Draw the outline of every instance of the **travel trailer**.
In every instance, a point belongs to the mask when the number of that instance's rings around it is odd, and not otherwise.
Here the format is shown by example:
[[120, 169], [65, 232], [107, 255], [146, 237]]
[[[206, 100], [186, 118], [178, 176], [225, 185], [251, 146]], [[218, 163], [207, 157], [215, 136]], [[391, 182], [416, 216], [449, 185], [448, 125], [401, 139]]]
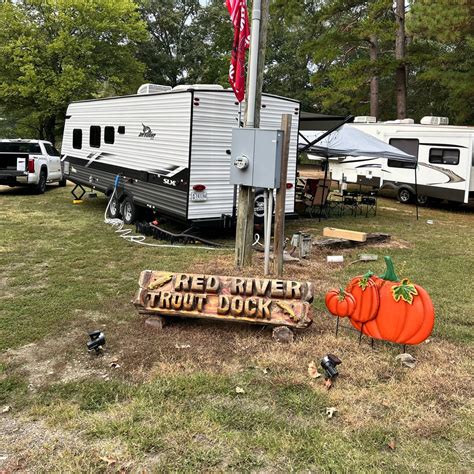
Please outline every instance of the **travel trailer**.
[[460, 203], [466, 203], [474, 198], [474, 127], [460, 126], [449, 126], [447, 118], [441, 117], [424, 117], [418, 125], [411, 119], [376, 123], [374, 117], [356, 117], [352, 126], [418, 158], [418, 166], [416, 176], [412, 164], [397, 161], [374, 158], [347, 158], [336, 160], [330, 160], [329, 164], [333, 179], [353, 183], [396, 190], [400, 202], [405, 203], [413, 201], [415, 196], [415, 185], [417, 185], [419, 204], [425, 204], [429, 201], [442, 200]]
[[[216, 85], [178, 86], [172, 89], [166, 86], [145, 85], [134, 95], [76, 102], [68, 105], [62, 147], [62, 158], [65, 177], [74, 183], [88, 186], [109, 196], [117, 189], [109, 208], [112, 218], [122, 215], [124, 222], [131, 223], [136, 219], [140, 208], [150, 208], [161, 214], [187, 223], [216, 223], [229, 225], [235, 220], [237, 191], [235, 186], [229, 184], [232, 130], [242, 125], [244, 106], [237, 102], [232, 91]], [[290, 142], [288, 178], [286, 212], [293, 214], [296, 173], [296, 160], [300, 103], [294, 100], [263, 93], [260, 126], [267, 129], [280, 129], [282, 114], [293, 114]]]

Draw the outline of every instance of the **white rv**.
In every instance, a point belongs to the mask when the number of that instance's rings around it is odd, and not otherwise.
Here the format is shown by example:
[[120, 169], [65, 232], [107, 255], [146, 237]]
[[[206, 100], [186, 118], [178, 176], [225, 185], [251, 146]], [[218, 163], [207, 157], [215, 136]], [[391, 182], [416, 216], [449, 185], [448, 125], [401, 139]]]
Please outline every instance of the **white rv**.
[[[459, 203], [468, 203], [469, 199], [474, 200], [474, 127], [462, 126], [449, 126], [447, 118], [441, 117], [424, 117], [419, 125], [408, 119], [397, 121], [376, 123], [373, 117], [356, 117], [355, 122], [351, 125], [418, 158], [418, 166], [416, 176], [416, 182], [418, 189], [418, 203], [425, 204], [430, 200], [446, 200]], [[334, 163], [333, 179], [343, 175], [346, 181], [395, 189], [400, 201], [404, 203], [412, 201], [415, 195], [415, 173], [412, 164], [391, 160], [368, 158], [347, 158]]]
[[[236, 188], [229, 183], [232, 130], [242, 124], [244, 106], [239, 105], [232, 91], [215, 85], [178, 86], [173, 89], [164, 86], [160, 89], [148, 86], [140, 88], [138, 95], [74, 102], [68, 106], [62, 146], [62, 157], [65, 176], [74, 183], [88, 186], [110, 195], [116, 182], [118, 199], [109, 206], [113, 217], [121, 213], [126, 223], [134, 222], [140, 207], [148, 207], [179, 220], [192, 223], [217, 221], [229, 224], [235, 216], [237, 195]], [[299, 102], [286, 98], [263, 94], [260, 126], [267, 129], [280, 129], [282, 114], [293, 114], [288, 171], [288, 182], [295, 184], [299, 110]], [[286, 213], [293, 213], [295, 187], [287, 188]]]

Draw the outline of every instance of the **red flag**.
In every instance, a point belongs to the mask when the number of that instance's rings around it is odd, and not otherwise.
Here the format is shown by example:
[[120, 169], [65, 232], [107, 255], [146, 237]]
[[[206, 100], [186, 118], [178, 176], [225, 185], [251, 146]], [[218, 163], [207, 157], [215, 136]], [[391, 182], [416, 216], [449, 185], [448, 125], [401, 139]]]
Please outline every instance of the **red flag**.
[[226, 0], [226, 5], [231, 17], [234, 28], [234, 37], [229, 74], [229, 81], [239, 102], [243, 102], [245, 91], [245, 61], [246, 51], [249, 47], [250, 43], [250, 32], [246, 0]]

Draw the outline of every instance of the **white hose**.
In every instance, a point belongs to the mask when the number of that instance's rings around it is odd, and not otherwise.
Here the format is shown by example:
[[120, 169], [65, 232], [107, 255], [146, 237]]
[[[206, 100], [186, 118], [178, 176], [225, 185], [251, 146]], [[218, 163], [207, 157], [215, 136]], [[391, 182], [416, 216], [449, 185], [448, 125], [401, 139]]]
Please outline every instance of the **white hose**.
[[116, 193], [116, 189], [115, 186], [113, 192], [108, 202], [104, 215], [104, 223], [111, 225], [119, 236], [129, 242], [135, 243], [151, 247], [172, 248], [186, 248], [206, 250], [226, 250], [226, 249], [201, 246], [165, 244], [157, 244], [145, 242], [146, 238], [144, 235], [133, 234], [131, 228], [124, 228], [125, 224], [124, 221], [118, 218], [110, 218], [107, 216], [110, 206], [110, 204]]

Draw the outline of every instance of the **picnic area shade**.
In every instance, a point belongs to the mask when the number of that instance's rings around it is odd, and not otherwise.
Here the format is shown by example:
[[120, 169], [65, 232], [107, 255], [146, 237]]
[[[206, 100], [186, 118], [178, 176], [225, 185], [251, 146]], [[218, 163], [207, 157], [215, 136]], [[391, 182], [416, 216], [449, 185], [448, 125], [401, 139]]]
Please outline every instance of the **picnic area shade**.
[[[391, 159], [416, 164], [417, 160], [415, 156], [410, 155], [350, 125], [345, 124], [322, 139], [314, 144], [306, 150], [309, 155], [318, 155], [326, 158], [333, 157], [343, 157], [348, 156], [357, 157], [359, 156]], [[323, 134], [325, 132], [319, 131], [299, 131], [304, 140], [300, 140], [299, 149], [303, 148]], [[309, 156], [308, 159], [316, 159]]]

